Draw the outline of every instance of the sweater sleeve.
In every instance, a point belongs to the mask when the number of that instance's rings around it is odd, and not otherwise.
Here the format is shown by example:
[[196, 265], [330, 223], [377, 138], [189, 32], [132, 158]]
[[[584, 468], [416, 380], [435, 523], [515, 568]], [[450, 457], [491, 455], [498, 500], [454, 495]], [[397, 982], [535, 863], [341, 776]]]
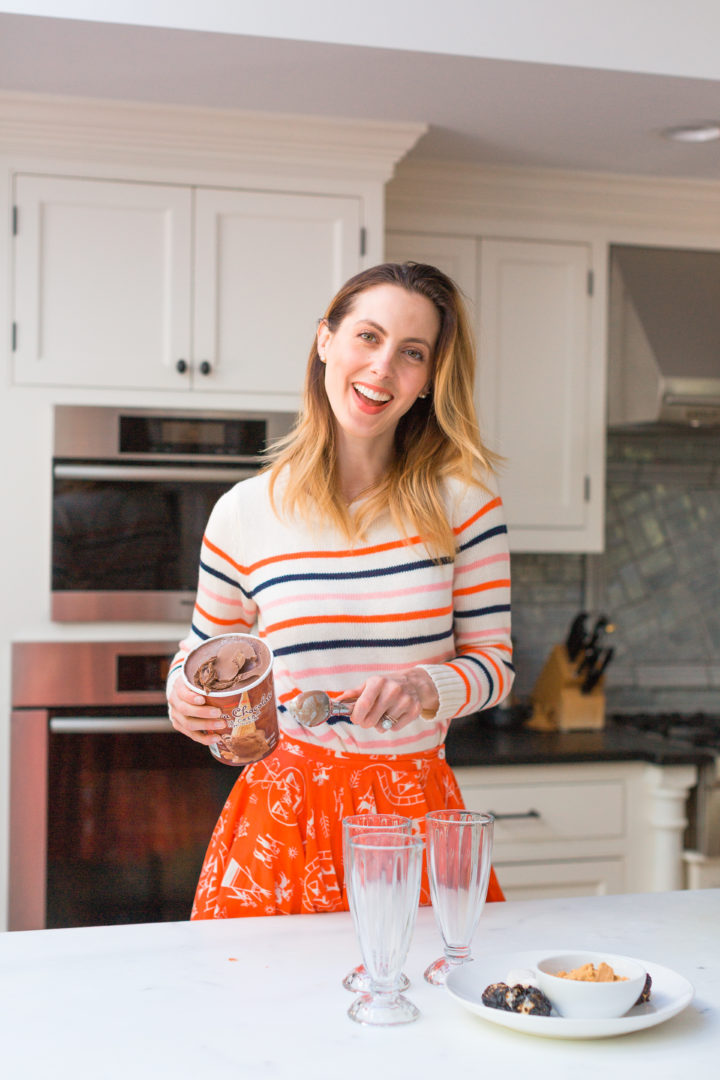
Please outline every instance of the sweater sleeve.
[[168, 689], [177, 676], [188, 653], [208, 638], [227, 633], [252, 633], [256, 622], [257, 606], [251, 596], [246, 567], [241, 563], [243, 522], [242, 482], [221, 496], [212, 511], [206, 527], [201, 547], [197, 592], [189, 634], [179, 643], [179, 651], [173, 659], [168, 676]]
[[438, 692], [439, 706], [435, 714], [423, 714], [428, 721], [446, 720], [497, 705], [510, 691], [514, 678], [512, 659], [510, 587], [510, 567], [507, 529], [501, 499], [494, 487], [490, 489], [475, 486], [468, 488], [456, 499], [452, 517], [456, 543], [453, 580], [453, 616], [455, 656], [444, 663], [421, 665], [432, 678]]

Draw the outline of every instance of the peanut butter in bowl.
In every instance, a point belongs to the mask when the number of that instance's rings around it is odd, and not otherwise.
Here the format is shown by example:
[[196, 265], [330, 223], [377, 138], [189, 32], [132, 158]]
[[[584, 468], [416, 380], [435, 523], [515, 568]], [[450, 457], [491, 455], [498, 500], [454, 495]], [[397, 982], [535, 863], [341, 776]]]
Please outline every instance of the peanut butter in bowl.
[[596, 967], [591, 961], [569, 971], [560, 970], [552, 973], [557, 977], [583, 982], [602, 983], [622, 982], [628, 980], [628, 976], [616, 974], [613, 968], [602, 960]]
[[643, 964], [629, 957], [591, 952], [587, 951], [548, 955], [535, 964], [536, 983], [546, 995], [559, 1015], [570, 1018], [604, 1019], [622, 1016], [638, 1002], [644, 990], [647, 974]]

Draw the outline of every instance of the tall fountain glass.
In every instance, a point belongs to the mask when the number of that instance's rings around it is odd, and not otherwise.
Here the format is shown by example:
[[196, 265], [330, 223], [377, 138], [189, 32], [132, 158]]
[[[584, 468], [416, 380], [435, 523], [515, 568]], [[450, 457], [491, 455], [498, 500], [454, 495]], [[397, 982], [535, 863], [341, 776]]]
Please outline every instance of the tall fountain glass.
[[408, 952], [418, 908], [421, 880], [423, 840], [412, 835], [396, 832], [368, 832], [349, 837], [348, 888], [353, 906], [356, 930], [365, 967], [370, 979], [370, 990], [357, 997], [347, 1014], [358, 1023], [374, 1025], [395, 1025], [411, 1022], [418, 1018], [419, 1010], [398, 988], [398, 979]]
[[485, 903], [491, 867], [494, 817], [490, 814], [459, 810], [432, 811], [426, 815], [427, 866], [432, 904], [437, 925], [444, 943], [444, 955], [432, 963], [424, 973], [425, 979], [433, 985], [444, 985], [450, 971], [471, 959], [471, 942]]
[[[343, 861], [347, 883], [347, 870], [349, 863], [349, 854], [348, 841], [350, 836], [364, 832], [397, 831], [411, 835], [413, 828], [413, 819], [401, 815], [386, 813], [369, 813], [346, 816], [343, 820]], [[355, 993], [368, 992], [370, 988], [370, 979], [363, 963], [359, 963], [344, 977], [342, 985], [348, 990]], [[409, 979], [402, 971], [399, 976], [398, 990], [406, 990], [409, 986]], [[355, 914], [348, 889], [348, 900], [357, 933]]]

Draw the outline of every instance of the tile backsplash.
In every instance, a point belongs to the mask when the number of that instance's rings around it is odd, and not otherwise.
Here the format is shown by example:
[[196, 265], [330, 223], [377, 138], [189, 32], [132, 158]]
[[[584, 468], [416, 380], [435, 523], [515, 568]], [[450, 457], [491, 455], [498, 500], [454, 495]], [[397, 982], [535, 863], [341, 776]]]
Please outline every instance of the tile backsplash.
[[513, 635], [516, 647], [516, 697], [527, 698], [552, 645], [563, 639], [577, 610], [605, 611], [617, 626], [612, 641], [616, 652], [606, 680], [608, 707], [616, 709], [703, 709], [720, 713], [720, 431], [715, 429], [654, 427], [611, 432], [608, 438], [606, 528], [606, 550], [601, 556], [517, 555], [513, 557]]

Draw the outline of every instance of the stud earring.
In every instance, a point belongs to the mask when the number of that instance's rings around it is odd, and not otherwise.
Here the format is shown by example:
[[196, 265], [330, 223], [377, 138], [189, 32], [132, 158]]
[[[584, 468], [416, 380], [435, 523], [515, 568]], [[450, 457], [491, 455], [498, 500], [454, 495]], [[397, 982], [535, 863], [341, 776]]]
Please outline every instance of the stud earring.
[[428, 396], [428, 392], [425, 392], [418, 395], [419, 400], [420, 399], [426, 399]]

